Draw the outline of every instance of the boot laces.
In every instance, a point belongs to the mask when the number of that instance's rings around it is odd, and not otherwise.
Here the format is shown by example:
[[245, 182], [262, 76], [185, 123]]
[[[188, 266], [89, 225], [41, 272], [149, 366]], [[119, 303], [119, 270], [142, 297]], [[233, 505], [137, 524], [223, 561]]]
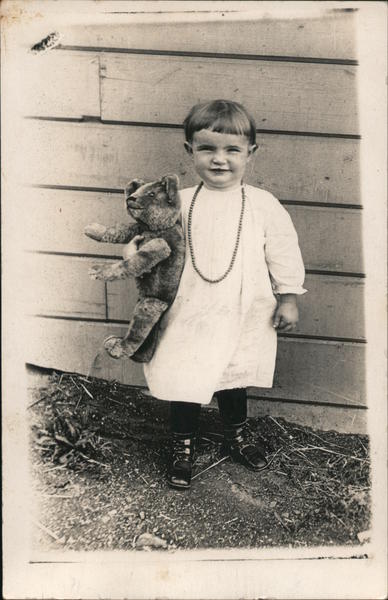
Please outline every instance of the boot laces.
[[193, 441], [189, 438], [184, 439], [173, 439], [172, 447], [172, 451], [173, 459], [174, 464], [178, 462], [184, 462], [189, 461], [192, 456], [193, 452]]
[[248, 457], [252, 457], [257, 456], [260, 452], [259, 443], [255, 439], [254, 435], [250, 429], [248, 423], [246, 422], [235, 428], [232, 436], [230, 440], [230, 445], [246, 455]]

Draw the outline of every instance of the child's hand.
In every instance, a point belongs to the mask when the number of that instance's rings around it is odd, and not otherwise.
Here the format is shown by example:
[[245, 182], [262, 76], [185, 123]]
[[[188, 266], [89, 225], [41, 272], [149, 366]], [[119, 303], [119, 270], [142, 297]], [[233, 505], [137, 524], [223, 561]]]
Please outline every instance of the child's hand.
[[297, 326], [299, 315], [295, 294], [285, 294], [279, 296], [278, 306], [277, 307], [273, 319], [273, 327], [283, 332], [293, 331]]
[[124, 246], [123, 251], [123, 257], [126, 261], [128, 259], [135, 254], [138, 250], [138, 246], [140, 242], [144, 240], [144, 236], [140, 235], [136, 235], [129, 243]]

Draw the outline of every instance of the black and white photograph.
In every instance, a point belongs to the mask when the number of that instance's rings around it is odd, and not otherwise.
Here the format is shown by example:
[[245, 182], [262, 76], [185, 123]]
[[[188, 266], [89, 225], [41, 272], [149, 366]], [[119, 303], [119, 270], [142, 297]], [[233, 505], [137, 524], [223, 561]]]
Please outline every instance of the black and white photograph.
[[2, 24], [3, 450], [4, 598], [130, 599], [383, 598], [387, 595], [386, 442], [386, 247], [387, 5], [383, 2], [244, 1], [7, 0], [1, 4]]

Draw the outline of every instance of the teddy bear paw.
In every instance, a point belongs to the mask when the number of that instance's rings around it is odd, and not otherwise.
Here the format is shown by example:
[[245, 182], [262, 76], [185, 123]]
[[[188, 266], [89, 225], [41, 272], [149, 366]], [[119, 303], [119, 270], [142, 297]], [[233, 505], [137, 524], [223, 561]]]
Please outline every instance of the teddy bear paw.
[[104, 280], [105, 278], [105, 265], [93, 265], [88, 271], [88, 273], [91, 278], [91, 279], [98, 280]]
[[97, 241], [101, 241], [103, 237], [106, 232], [107, 227], [98, 223], [91, 223], [84, 228], [84, 233], [89, 237]]
[[117, 359], [122, 358], [128, 356], [123, 345], [123, 339], [113, 336], [109, 336], [104, 342], [104, 347], [109, 355], [113, 358]]

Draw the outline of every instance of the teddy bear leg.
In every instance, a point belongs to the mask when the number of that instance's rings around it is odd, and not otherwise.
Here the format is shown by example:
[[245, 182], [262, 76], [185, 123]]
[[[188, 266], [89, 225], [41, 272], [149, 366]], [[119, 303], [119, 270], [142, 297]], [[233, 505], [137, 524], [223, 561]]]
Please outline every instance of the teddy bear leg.
[[122, 358], [126, 356], [122, 338], [114, 336], [110, 336], [104, 340], [104, 347], [108, 354], [113, 358], [117, 359]]
[[160, 320], [153, 328], [143, 344], [139, 348], [131, 357], [131, 361], [142, 363], [146, 363], [151, 360], [157, 345], [159, 337], [160, 327]]
[[154, 326], [159, 320], [168, 307], [168, 304], [156, 298], [151, 298], [147, 297], [139, 301], [135, 307], [134, 313], [129, 325], [128, 331], [124, 338], [119, 338], [112, 335], [104, 341], [104, 346], [109, 355], [114, 358], [131, 357], [142, 344], [150, 333]]

